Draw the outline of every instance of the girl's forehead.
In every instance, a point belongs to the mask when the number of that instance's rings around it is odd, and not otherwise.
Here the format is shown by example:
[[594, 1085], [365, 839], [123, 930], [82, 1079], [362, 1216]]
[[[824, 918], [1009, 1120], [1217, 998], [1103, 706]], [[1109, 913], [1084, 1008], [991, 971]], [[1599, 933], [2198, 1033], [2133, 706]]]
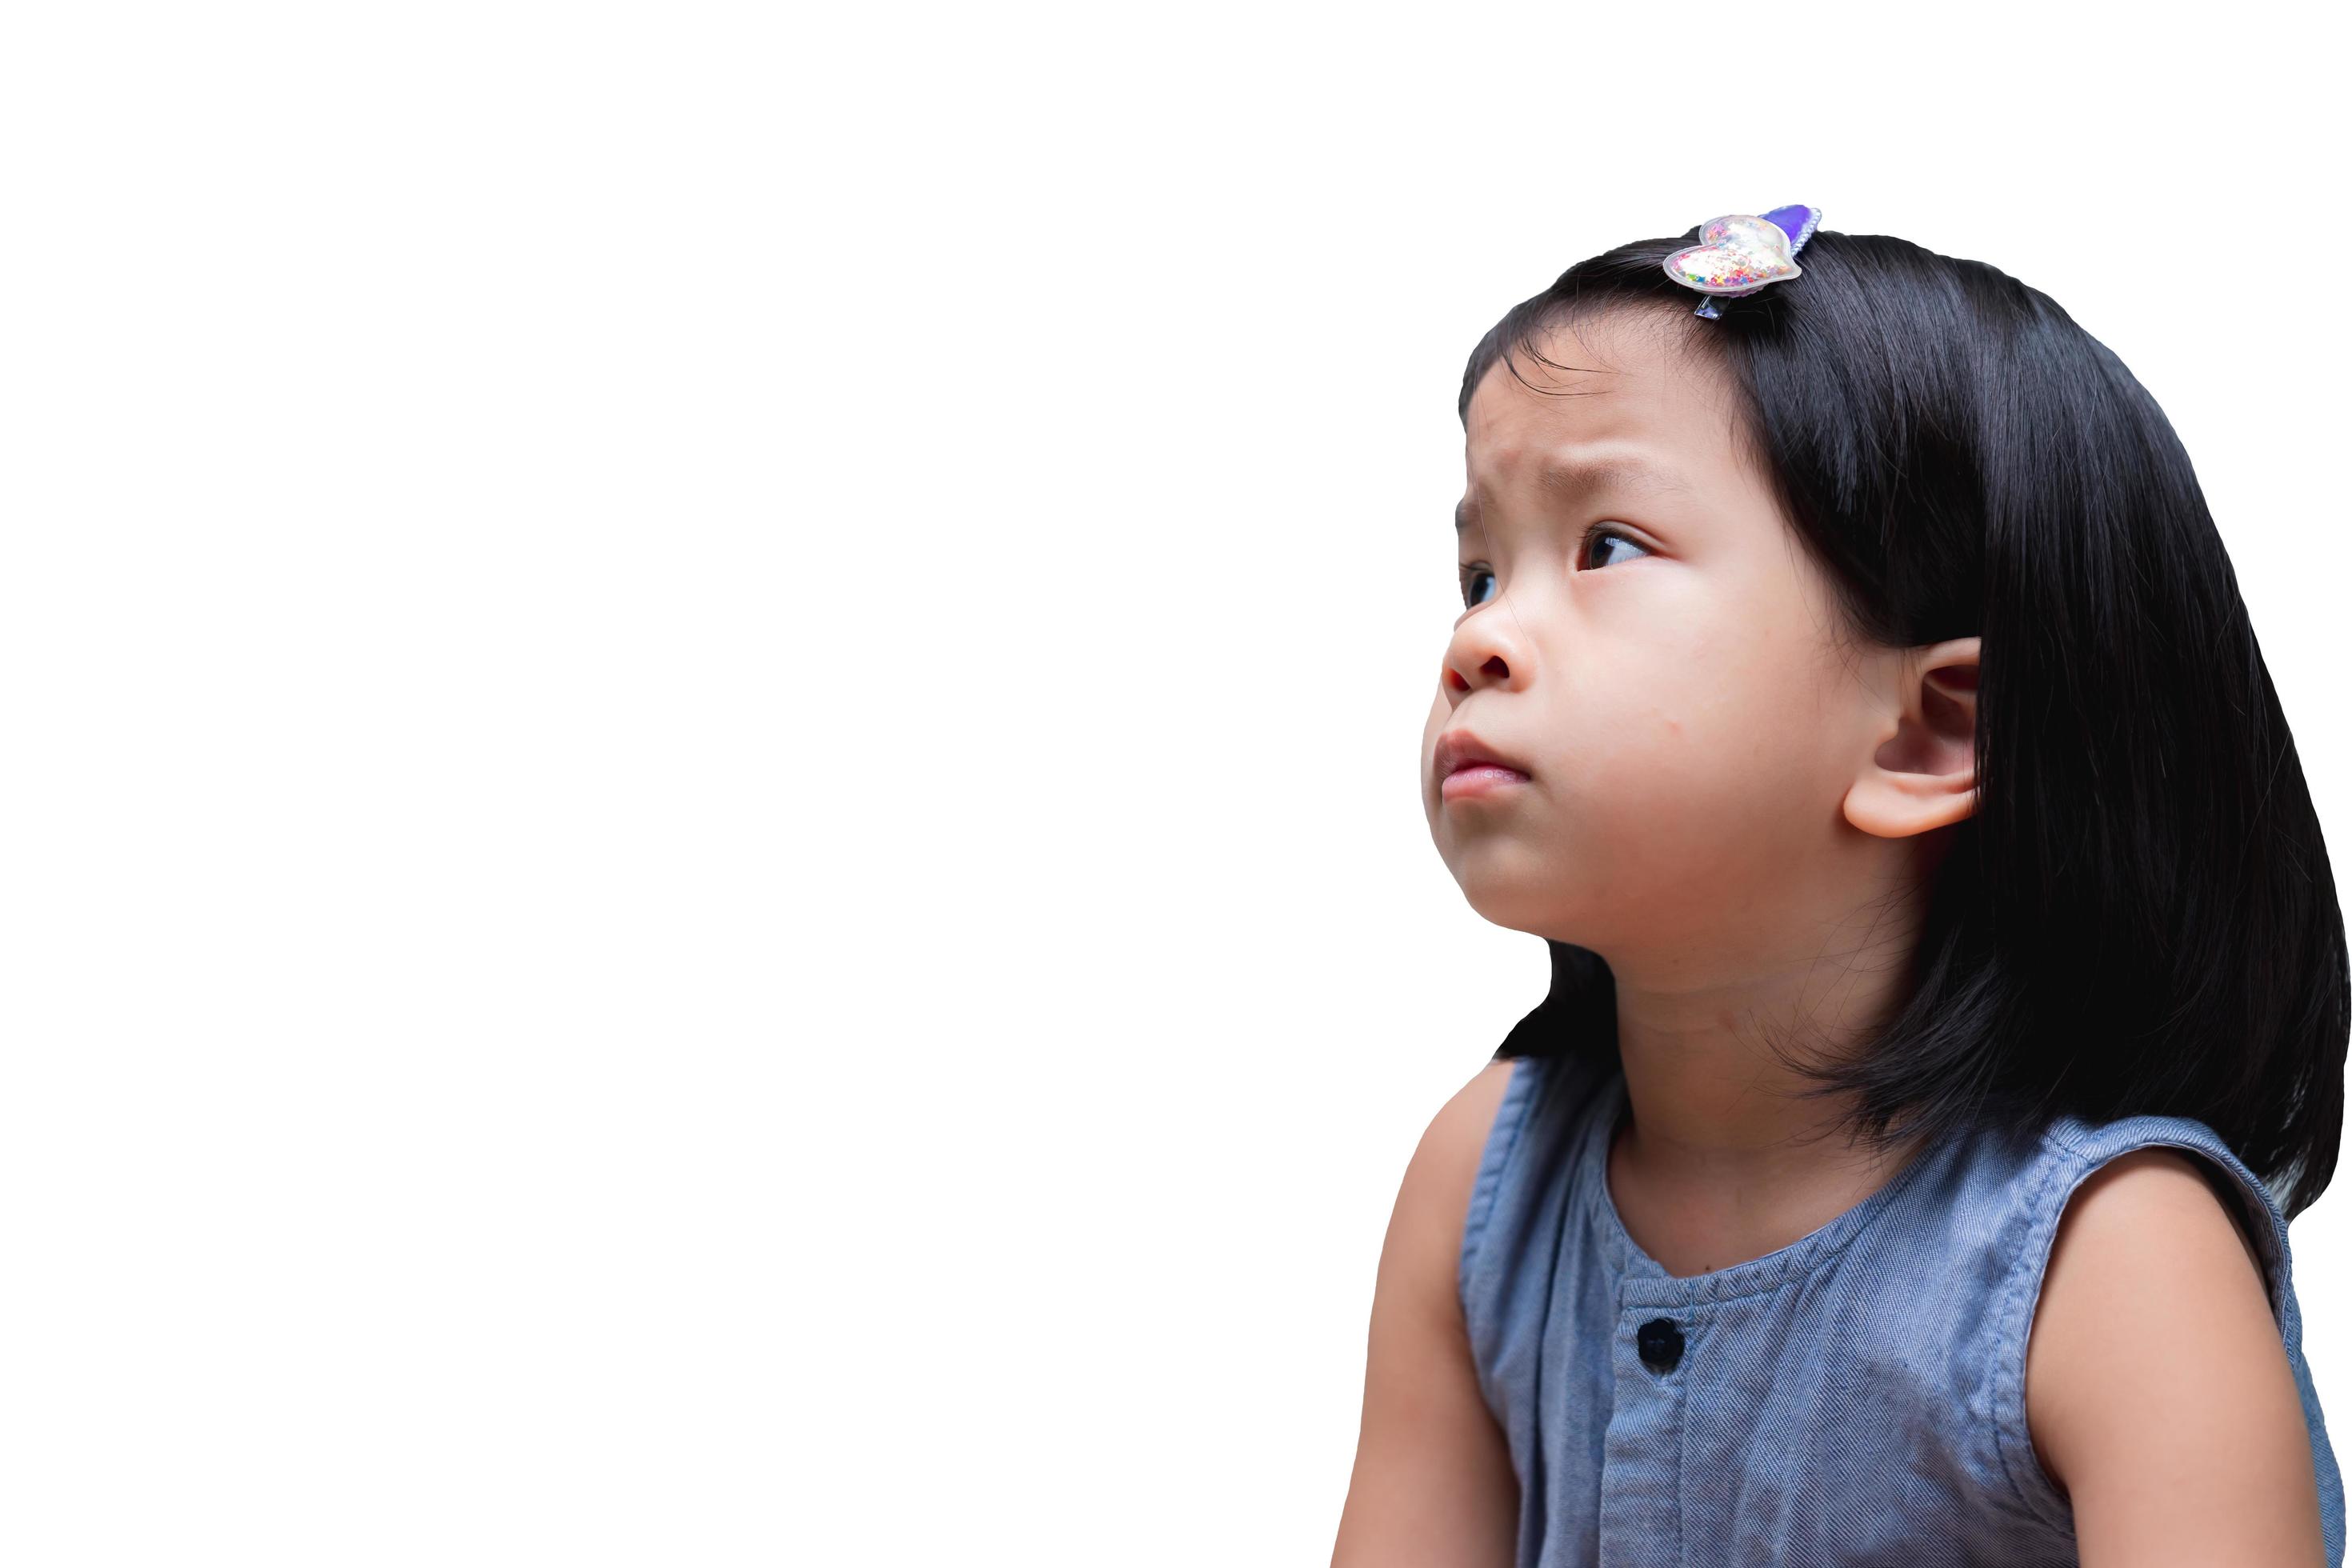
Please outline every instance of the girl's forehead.
[[1554, 330], [1535, 344], [1543, 358], [1515, 353], [1516, 366], [1499, 361], [1484, 374], [1466, 412], [1465, 489], [1455, 513], [1456, 531], [1497, 523], [1524, 506], [1531, 516], [1598, 505], [1648, 505], [1660, 519], [1688, 514], [1700, 502], [1716, 513], [1778, 511], [1773, 489], [1726, 368], [1681, 323], [1653, 313], [1584, 322], [1576, 332]]
[[1728, 405], [1706, 365], [1689, 357], [1618, 349], [1614, 344], [1608, 363], [1546, 349], [1566, 370], [1533, 363], [1522, 367], [1530, 387], [1498, 361], [1475, 390], [1465, 418], [1467, 468], [1474, 490], [1542, 480], [1563, 467], [1616, 466], [1622, 458], [1655, 468], [1676, 470], [1691, 483], [1727, 479], [1741, 466]]
[[1468, 433], [1476, 440], [1483, 427], [1516, 429], [1555, 424], [1566, 426], [1624, 421], [1675, 421], [1697, 410], [1720, 408], [1729, 386], [1722, 366], [1692, 336], [1692, 326], [1654, 311], [1616, 310], [1538, 329], [1529, 347], [1499, 357], [1484, 374], [1465, 412]]

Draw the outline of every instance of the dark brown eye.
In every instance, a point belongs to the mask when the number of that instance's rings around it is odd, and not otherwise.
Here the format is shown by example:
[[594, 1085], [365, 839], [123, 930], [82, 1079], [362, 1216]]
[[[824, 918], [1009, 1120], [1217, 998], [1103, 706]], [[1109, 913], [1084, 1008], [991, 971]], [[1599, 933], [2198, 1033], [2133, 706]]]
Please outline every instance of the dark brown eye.
[[1606, 541], [1628, 545], [1646, 554], [1648, 551], [1636, 541], [1608, 524], [1595, 524], [1586, 531], [1581, 540], [1581, 552], [1589, 555], [1597, 542]]

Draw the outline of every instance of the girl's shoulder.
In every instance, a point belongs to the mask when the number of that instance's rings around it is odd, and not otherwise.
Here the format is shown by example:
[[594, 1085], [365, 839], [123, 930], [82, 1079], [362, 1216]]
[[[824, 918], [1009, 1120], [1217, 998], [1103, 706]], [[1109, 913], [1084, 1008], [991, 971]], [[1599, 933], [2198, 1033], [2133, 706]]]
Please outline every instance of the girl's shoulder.
[[[2319, 1533], [2336, 1563], [2343, 1548], [2343, 1500], [2321, 1415], [2303, 1358], [2284, 1216], [2271, 1193], [2202, 1122], [2137, 1117], [2132, 1126], [2061, 1127], [2044, 1141], [2053, 1152], [2055, 1210], [2027, 1321], [2021, 1373], [2032, 1490], [2067, 1495], [2078, 1534], [2096, 1535], [2105, 1553], [2118, 1556], [2199, 1540], [2218, 1556], [2281, 1550]], [[2136, 1485], [2133, 1478], [2161, 1472], [2176, 1478], [2158, 1493]], [[2227, 1539], [2194, 1533], [2234, 1515]]]
[[1447, 1216], [1452, 1225], [1445, 1254], [1448, 1261], [1457, 1260], [1470, 1241], [1466, 1232], [1475, 1207], [1474, 1194], [1482, 1180], [1492, 1181], [1486, 1155], [1500, 1120], [1525, 1099], [1527, 1084], [1516, 1075], [1514, 1059], [1498, 1058], [1489, 1060], [1437, 1110], [1423, 1135], [1423, 1157], [1432, 1168], [1426, 1181], [1436, 1189], [1432, 1206]]
[[[2117, 1208], [2167, 1204], [2178, 1214], [2184, 1192], [2201, 1198], [2188, 1179], [2210, 1194], [2250, 1261], [2281, 1332], [2300, 1331], [2300, 1314], [2294, 1299], [2288, 1224], [2277, 1194], [2207, 1122], [2186, 1117], [2143, 1113], [2095, 1123], [2070, 1114], [2054, 1117], [2041, 1131], [2037, 1159], [2024, 1174], [2034, 1183], [2035, 1216], [2044, 1222], [2040, 1272], [2046, 1271], [2048, 1254], [2074, 1232], [2072, 1218], [2093, 1200]], [[2213, 1209], [2193, 1201], [2186, 1212], [2210, 1217]]]
[[1393, 1256], [1393, 1266], [1414, 1276], [1416, 1295], [1459, 1297], [1458, 1260], [1471, 1243], [1465, 1233], [1475, 1215], [1474, 1193], [1483, 1182], [1492, 1183], [1486, 1154], [1494, 1128], [1524, 1094], [1524, 1082], [1514, 1094], [1513, 1061], [1497, 1058], [1487, 1062], [1442, 1104], [1428, 1121], [1407, 1164], [1391, 1218], [1391, 1235], [1383, 1249]]
[[2269, 1391], [2270, 1410], [2143, 1423], [2143, 1428], [2212, 1440], [2221, 1426], [2268, 1419], [2272, 1436], [2301, 1435], [2292, 1449], [2310, 1453], [2330, 1563], [2342, 1561], [2346, 1521], [2342, 1486], [2315, 1384], [2305, 1359], [2287, 1221], [2276, 1194], [2208, 1124], [2192, 1118], [2144, 1113], [2095, 1123], [2067, 1114], [2053, 1119], [2015, 1159], [1982, 1162], [1977, 1206], [1998, 1219], [1985, 1230], [2007, 1261], [1994, 1302], [1996, 1423], [2003, 1463], [2027, 1503], [2050, 1521], [2074, 1521], [2065, 1466], [2084, 1412], [2114, 1411], [2117, 1383], [2096, 1369], [2130, 1360], [2137, 1402], [2187, 1397], [2192, 1352], [2209, 1373], [2216, 1357], [2248, 1371], [2216, 1376], [2210, 1386]]

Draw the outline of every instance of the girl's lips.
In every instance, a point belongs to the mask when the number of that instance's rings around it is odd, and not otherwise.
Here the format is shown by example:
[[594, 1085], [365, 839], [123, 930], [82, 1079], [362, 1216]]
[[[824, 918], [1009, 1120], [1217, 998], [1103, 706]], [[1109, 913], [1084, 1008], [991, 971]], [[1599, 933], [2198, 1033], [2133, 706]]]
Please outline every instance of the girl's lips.
[[1460, 728], [1447, 731], [1438, 738], [1432, 763], [1433, 770], [1442, 780], [1470, 765], [1486, 765], [1520, 773], [1522, 777], [1527, 776], [1524, 770], [1518, 770], [1502, 752], [1490, 746], [1473, 731]]
[[1528, 782], [1528, 775], [1497, 764], [1472, 763], [1454, 771], [1442, 781], [1441, 793], [1445, 801], [1490, 795]]

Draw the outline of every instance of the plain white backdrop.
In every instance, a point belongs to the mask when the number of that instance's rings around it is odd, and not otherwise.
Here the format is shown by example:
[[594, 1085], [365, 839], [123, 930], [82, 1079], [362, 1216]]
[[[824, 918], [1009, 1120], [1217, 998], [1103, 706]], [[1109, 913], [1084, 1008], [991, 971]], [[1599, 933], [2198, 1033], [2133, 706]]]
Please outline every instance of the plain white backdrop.
[[[1462, 366], [1487, 325], [1590, 252], [1780, 203], [1996, 265], [2054, 296], [2156, 393], [2194, 456], [2330, 830], [2352, 810], [2340, 588], [2352, 563], [2336, 450], [2347, 326], [2326, 218], [2342, 194], [2335, 63], [2291, 20], [2238, 7], [2182, 34], [2043, 6], [1791, 15], [1632, 7], [567, 5], [26, 7], [0, 27], [1, 692], [6, 737], [0, 1105], [0, 1557], [61, 1563], [1312, 1563], [1328, 1559], [1352, 1458], [1376, 1258], [1399, 1176], [1426, 1121], [1544, 993], [1544, 946], [1472, 912], [1431, 847], [1417, 786], [1419, 734], [1453, 617]], [[2352, 1210], [2333, 1193], [2293, 1230], [2307, 1355], [2329, 1413], [2352, 1412]]]

